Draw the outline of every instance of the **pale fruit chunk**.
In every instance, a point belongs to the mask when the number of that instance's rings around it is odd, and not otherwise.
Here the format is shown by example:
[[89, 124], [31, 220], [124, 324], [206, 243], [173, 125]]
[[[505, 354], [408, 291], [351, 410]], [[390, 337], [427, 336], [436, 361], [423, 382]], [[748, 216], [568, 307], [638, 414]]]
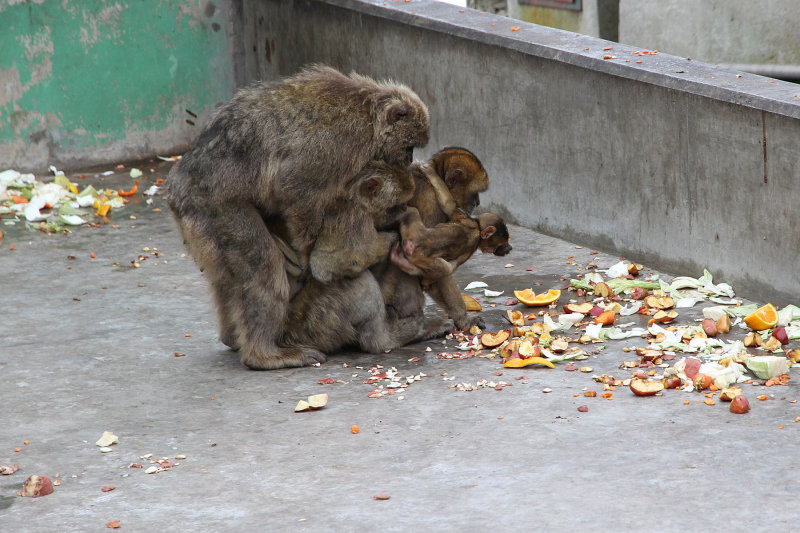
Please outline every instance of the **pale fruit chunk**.
[[639, 396], [651, 396], [663, 391], [664, 385], [662, 381], [639, 379], [641, 378], [633, 378], [630, 382], [629, 387], [633, 393]]
[[318, 409], [324, 407], [328, 403], [329, 395], [325, 393], [313, 395], [308, 397], [308, 403], [311, 409]]
[[[645, 298], [644, 301], [647, 306], [651, 308], [658, 309], [668, 309], [674, 307], [674, 301], [671, 297], [667, 296], [662, 296], [655, 294]], [[661, 292], [663, 294], [660, 290], [655, 292], [657, 293]]]
[[489, 348], [496, 347], [506, 341], [510, 336], [509, 330], [502, 330], [495, 333], [484, 333], [481, 337], [481, 342], [484, 346]]
[[51, 494], [54, 490], [52, 481], [48, 476], [38, 475], [32, 475], [23, 483], [22, 495], [26, 497], [34, 497], [34, 498]]

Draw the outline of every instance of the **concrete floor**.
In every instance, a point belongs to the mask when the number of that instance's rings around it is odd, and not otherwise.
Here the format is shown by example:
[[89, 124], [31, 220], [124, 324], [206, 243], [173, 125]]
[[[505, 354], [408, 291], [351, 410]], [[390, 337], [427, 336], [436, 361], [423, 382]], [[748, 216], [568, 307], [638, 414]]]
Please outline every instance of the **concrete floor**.
[[[790, 531], [800, 518], [793, 502], [800, 489], [800, 469], [793, 455], [799, 428], [798, 386], [765, 388], [744, 386], [753, 408], [747, 415], [732, 415], [724, 404], [704, 406], [702, 394], [668, 391], [661, 397], [640, 398], [620, 387], [611, 400], [583, 397], [584, 389], [600, 390], [589, 374], [547, 368], [502, 369], [496, 359], [438, 360], [437, 353], [456, 349], [437, 340], [382, 354], [340, 354], [319, 367], [263, 372], [249, 371], [218, 341], [214, 314], [204, 279], [183, 249], [164, 200], [157, 196], [152, 206], [140, 201], [114, 213], [112, 225], [79, 228], [70, 235], [46, 235], [17, 226], [1, 226], [7, 236], [0, 242], [3, 317], [0, 321], [0, 464], [20, 464], [19, 473], [0, 477], [0, 529], [4, 531], [105, 531], [107, 522], [118, 520], [126, 531], [586, 531], [679, 531], [698, 528], [731, 531]], [[592, 259], [605, 268], [618, 259], [513, 226], [513, 253], [505, 258], [477, 255], [456, 273], [460, 286], [477, 279], [507, 293], [541, 282], [541, 288], [560, 288]], [[426, 374], [403, 394], [371, 400], [368, 368], [376, 364], [397, 368], [401, 376]], [[621, 348], [644, 343], [639, 339], [606, 343], [607, 348], [580, 363], [625, 378], [620, 362], [636, 358]], [[15, 496], [30, 474], [44, 474], [62, 481], [52, 495], [35, 499]], [[317, 412], [293, 413], [296, 402], [320, 391], [330, 394], [329, 406]], [[511, 388], [457, 392], [450, 385], [484, 379], [513, 381]], [[484, 312], [489, 331], [505, 325], [505, 295]], [[128, 187], [127, 168], [113, 176], [76, 178], [72, 181]], [[169, 163], [144, 164], [141, 191], [168, 170]], [[108, 429], [121, 438], [110, 453], [101, 453], [94, 443]], [[165, 471], [146, 475], [151, 460], [162, 457], [180, 463]], [[683, 322], [699, 315], [699, 309], [680, 313]], [[765, 402], [754, 401], [762, 393], [775, 395]], [[141, 268], [129, 267], [142, 254]]]

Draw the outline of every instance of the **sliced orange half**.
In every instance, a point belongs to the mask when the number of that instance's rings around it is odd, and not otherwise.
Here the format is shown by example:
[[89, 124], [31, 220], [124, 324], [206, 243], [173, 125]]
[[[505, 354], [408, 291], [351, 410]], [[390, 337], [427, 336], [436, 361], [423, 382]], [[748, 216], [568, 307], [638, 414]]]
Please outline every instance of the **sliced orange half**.
[[561, 291], [556, 289], [551, 289], [544, 293], [537, 295], [536, 296], [531, 288], [521, 290], [515, 290], [514, 293], [515, 297], [521, 302], [529, 306], [542, 306], [551, 304], [557, 301], [561, 295]]
[[756, 331], [760, 331], [769, 329], [775, 326], [778, 320], [778, 313], [775, 307], [770, 303], [768, 303], [761, 307], [751, 314], [744, 318], [744, 322], [752, 329]]

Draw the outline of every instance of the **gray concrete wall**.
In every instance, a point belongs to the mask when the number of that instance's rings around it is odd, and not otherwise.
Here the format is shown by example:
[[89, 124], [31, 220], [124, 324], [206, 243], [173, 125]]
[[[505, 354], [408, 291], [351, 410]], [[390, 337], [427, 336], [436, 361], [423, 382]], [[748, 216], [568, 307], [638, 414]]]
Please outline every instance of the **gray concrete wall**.
[[798, 21], [800, 17], [800, 2], [794, 0], [705, 0], [619, 0], [619, 41], [637, 46], [653, 48], [676, 55], [717, 63], [800, 65], [800, 40], [796, 39]]
[[380, 77], [392, 77], [413, 87], [431, 107], [432, 141], [418, 158], [450, 143], [474, 149], [488, 168], [492, 184], [482, 202], [517, 224], [686, 274], [700, 275], [704, 267], [741, 290], [779, 303], [800, 297], [798, 257], [800, 230], [794, 219], [800, 191], [800, 89], [794, 85], [663, 54], [637, 56], [635, 48], [430, 1], [398, 2], [341, 0], [319, 1], [248, 0], [244, 1], [246, 77], [273, 79], [316, 61]]

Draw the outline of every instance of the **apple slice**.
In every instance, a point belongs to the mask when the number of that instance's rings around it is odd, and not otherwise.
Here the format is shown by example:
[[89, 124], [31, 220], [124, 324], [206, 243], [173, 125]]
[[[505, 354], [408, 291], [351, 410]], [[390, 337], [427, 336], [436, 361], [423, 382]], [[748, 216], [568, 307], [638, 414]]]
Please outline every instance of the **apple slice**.
[[594, 285], [593, 290], [595, 296], [604, 298], [614, 296], [613, 292], [608, 284], [604, 282], [601, 282]]
[[517, 326], [525, 326], [525, 321], [524, 316], [522, 312], [518, 310], [507, 310], [508, 319], [511, 324]]
[[54, 492], [52, 480], [48, 476], [42, 475], [32, 475], [24, 482], [21, 494], [26, 497], [31, 497], [35, 498], [51, 494]]
[[589, 313], [593, 309], [594, 305], [589, 302], [583, 302], [581, 303], [569, 303], [564, 305], [563, 308], [566, 313], [577, 313], [585, 315]]
[[716, 321], [716, 325], [718, 333], [729, 333], [731, 326], [731, 321], [728, 315], [724, 314]]
[[662, 310], [658, 310], [653, 316], [653, 320], [660, 323], [666, 323], [670, 322], [674, 320], [678, 317], [678, 313], [674, 310], [668, 311]]
[[648, 290], [642, 287], [634, 287], [631, 291], [630, 295], [631, 299], [636, 301], [643, 300], [650, 295]]
[[484, 333], [481, 337], [481, 343], [486, 347], [491, 348], [496, 347], [500, 345], [507, 340], [510, 336], [510, 332], [507, 330], [501, 330], [495, 333]]
[[703, 330], [708, 337], [715, 337], [719, 331], [717, 327], [717, 323], [711, 318], [707, 318], [702, 321], [701, 326]]
[[328, 393], [322, 393], [314, 395], [308, 397], [308, 404], [311, 409], [319, 409], [323, 407], [327, 404], [329, 397]]
[[674, 307], [675, 304], [673, 299], [668, 296], [662, 296], [652, 295], [645, 298], [644, 301], [647, 306], [654, 309], [668, 309]]
[[629, 387], [633, 393], [639, 396], [652, 396], [664, 390], [664, 383], [660, 381], [646, 379], [634, 378], [630, 382]]

